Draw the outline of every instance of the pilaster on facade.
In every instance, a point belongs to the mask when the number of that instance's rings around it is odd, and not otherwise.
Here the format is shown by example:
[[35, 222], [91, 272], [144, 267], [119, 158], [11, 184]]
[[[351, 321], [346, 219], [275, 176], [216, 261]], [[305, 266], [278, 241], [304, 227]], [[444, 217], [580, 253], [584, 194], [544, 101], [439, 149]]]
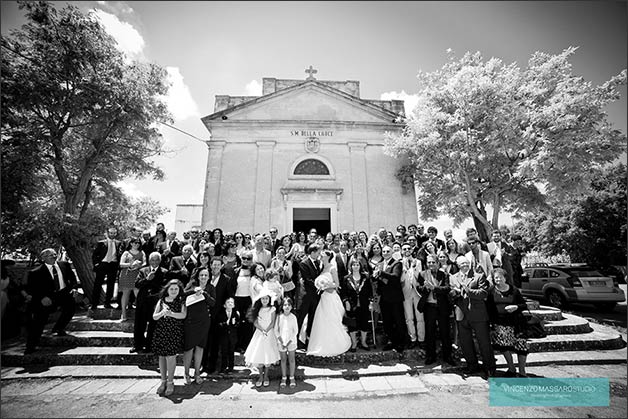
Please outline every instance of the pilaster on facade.
[[272, 190], [273, 164], [273, 158], [276, 141], [255, 141], [258, 148], [257, 158], [256, 183], [255, 194], [256, 198], [255, 202], [254, 227], [255, 232], [268, 230], [270, 223], [270, 209]]
[[206, 143], [209, 149], [208, 156], [206, 175], [204, 202], [202, 219], [203, 221], [203, 228], [208, 228], [218, 224], [218, 206], [220, 194], [223, 154], [226, 145], [226, 141], [215, 141], [211, 140]]
[[367, 181], [366, 159], [366, 155], [365, 151], [367, 144], [366, 142], [347, 142], [350, 153], [351, 177], [352, 190], [353, 216], [353, 229], [364, 229], [369, 227], [369, 207]]

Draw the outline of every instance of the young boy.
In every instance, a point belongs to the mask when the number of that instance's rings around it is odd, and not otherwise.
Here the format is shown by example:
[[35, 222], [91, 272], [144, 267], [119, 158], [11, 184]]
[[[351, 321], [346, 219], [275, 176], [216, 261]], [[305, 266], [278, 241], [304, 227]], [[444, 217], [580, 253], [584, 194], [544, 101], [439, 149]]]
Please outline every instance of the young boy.
[[219, 338], [221, 354], [221, 367], [220, 372], [223, 373], [233, 372], [234, 368], [235, 348], [238, 336], [238, 327], [240, 319], [240, 315], [238, 311], [234, 309], [235, 305], [233, 296], [226, 299], [224, 305], [224, 309], [219, 312], [217, 318], [219, 333]]

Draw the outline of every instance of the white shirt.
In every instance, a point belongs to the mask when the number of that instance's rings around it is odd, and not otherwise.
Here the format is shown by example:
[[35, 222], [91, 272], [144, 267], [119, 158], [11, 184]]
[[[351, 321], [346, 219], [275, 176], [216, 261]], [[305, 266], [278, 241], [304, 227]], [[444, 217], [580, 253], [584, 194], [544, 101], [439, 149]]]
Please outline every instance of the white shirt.
[[60, 290], [66, 287], [64, 282], [62, 273], [58, 265], [56, 263], [52, 265], [50, 265], [46, 264], [47, 267], [50, 273], [54, 280], [54, 276], [53, 269], [57, 270], [59, 286], [59, 290]]

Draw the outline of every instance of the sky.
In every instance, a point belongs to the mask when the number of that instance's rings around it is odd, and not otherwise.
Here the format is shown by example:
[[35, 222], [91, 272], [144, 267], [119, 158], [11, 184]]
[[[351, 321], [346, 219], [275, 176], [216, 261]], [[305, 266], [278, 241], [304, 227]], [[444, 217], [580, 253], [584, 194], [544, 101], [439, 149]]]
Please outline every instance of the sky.
[[[532, 52], [541, 51], [556, 54], [572, 45], [579, 48], [571, 60], [574, 72], [595, 84], [601, 84], [627, 67], [627, 3], [606, 1], [421, 1], [245, 2], [163, 1], [82, 1], [72, 3], [84, 11], [95, 13], [127, 57], [156, 63], [167, 69], [172, 84], [167, 101], [174, 118], [174, 126], [188, 135], [167, 126], [161, 128], [167, 152], [155, 159], [166, 175], [163, 181], [126, 179], [119, 184], [130, 196], [151, 196], [171, 211], [162, 217], [167, 230], [174, 229], [176, 204], [202, 204], [203, 198], [209, 134], [199, 118], [213, 113], [216, 95], [260, 95], [262, 78], [306, 79], [305, 69], [311, 65], [318, 70], [316, 77], [322, 80], [359, 80], [362, 99], [404, 99], [407, 111], [416, 101], [418, 71], [437, 71], [447, 60], [447, 50], [451, 48], [458, 58], [468, 51], [479, 51], [485, 59], [493, 57], [524, 67]], [[15, 3], [2, 1], [0, 5], [2, 35], [22, 25], [24, 16]], [[627, 124], [626, 89], [624, 85], [621, 100], [607, 108], [609, 120], [625, 134]], [[436, 226], [441, 230], [452, 225], [448, 219], [421, 222]], [[470, 219], [453, 231], [456, 237], [472, 223]], [[511, 225], [510, 216], [501, 215], [500, 224]], [[59, 10], [67, 2], [53, 2]]]

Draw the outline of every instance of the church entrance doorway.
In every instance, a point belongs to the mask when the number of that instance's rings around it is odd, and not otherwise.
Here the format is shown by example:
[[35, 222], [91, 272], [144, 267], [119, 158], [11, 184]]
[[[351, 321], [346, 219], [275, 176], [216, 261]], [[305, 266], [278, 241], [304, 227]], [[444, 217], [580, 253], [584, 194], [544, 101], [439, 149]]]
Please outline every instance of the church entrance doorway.
[[331, 231], [331, 212], [330, 208], [293, 208], [293, 232], [302, 231], [307, 234], [311, 228], [315, 228], [318, 234], [324, 237], [327, 233]]

